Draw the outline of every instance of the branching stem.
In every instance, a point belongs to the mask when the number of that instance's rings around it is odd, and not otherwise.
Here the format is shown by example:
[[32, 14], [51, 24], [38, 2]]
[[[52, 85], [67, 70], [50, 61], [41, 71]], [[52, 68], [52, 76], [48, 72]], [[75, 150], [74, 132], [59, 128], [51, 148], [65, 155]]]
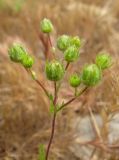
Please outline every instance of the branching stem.
[[87, 86], [83, 88], [79, 93], [79, 94], [76, 95], [78, 96], [75, 96], [71, 99], [62, 105], [57, 111], [58, 112], [59, 111], [71, 103], [75, 100], [81, 95], [89, 88]]

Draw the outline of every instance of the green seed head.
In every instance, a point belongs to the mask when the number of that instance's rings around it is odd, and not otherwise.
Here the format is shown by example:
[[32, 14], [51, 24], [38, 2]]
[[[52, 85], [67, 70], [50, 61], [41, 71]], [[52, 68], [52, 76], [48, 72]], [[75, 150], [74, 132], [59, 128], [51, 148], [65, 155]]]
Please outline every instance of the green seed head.
[[64, 75], [64, 68], [62, 64], [60, 62], [53, 60], [53, 61], [46, 63], [45, 70], [47, 78], [52, 81], [58, 81], [62, 79]]
[[69, 47], [70, 43], [70, 37], [66, 35], [64, 35], [60, 36], [57, 40], [57, 47], [62, 51], [64, 51]]
[[73, 37], [72, 37], [70, 41], [70, 45], [73, 46], [73, 45], [78, 48], [82, 47], [81, 46], [81, 41], [79, 37], [77, 36]]
[[21, 63], [22, 63], [22, 65], [26, 68], [31, 68], [32, 67], [34, 63], [34, 59], [30, 56], [28, 55], [24, 55], [24, 57]]
[[79, 58], [79, 50], [74, 46], [72, 46], [68, 48], [67, 49], [64, 53], [65, 60], [68, 62], [73, 62]]
[[95, 85], [100, 81], [101, 77], [101, 71], [96, 64], [92, 64], [85, 66], [83, 69], [82, 76], [82, 80], [85, 85], [90, 86], [94, 86]]
[[21, 62], [23, 59], [24, 55], [26, 55], [26, 51], [25, 50], [20, 44], [14, 43], [9, 49], [8, 51], [10, 59], [15, 62]]
[[52, 32], [53, 28], [53, 26], [50, 20], [45, 18], [41, 21], [40, 25], [41, 31], [44, 33], [48, 33]]
[[74, 74], [70, 76], [69, 82], [71, 86], [75, 88], [79, 86], [81, 83], [81, 78], [76, 74]]
[[112, 59], [110, 55], [109, 54], [101, 53], [99, 54], [98, 54], [96, 58], [96, 62], [97, 66], [103, 70], [110, 67], [112, 63]]

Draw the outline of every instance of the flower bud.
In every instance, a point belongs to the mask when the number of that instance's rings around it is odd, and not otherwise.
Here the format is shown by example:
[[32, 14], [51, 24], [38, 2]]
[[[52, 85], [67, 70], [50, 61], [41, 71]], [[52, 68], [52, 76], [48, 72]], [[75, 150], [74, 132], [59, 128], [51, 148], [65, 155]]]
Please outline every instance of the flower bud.
[[15, 62], [21, 62], [23, 59], [24, 55], [26, 55], [26, 52], [24, 48], [19, 44], [14, 43], [9, 49], [8, 52], [11, 60]]
[[82, 76], [82, 80], [85, 85], [90, 86], [94, 86], [95, 85], [100, 81], [101, 77], [101, 71], [96, 64], [92, 64], [85, 66], [83, 69]]
[[30, 56], [28, 55], [24, 55], [24, 57], [21, 63], [22, 63], [22, 65], [26, 68], [31, 68], [34, 63], [34, 59]]
[[81, 83], [81, 78], [76, 74], [74, 74], [70, 76], [69, 82], [71, 86], [75, 88], [79, 86]]
[[53, 60], [53, 61], [46, 63], [45, 70], [47, 78], [52, 81], [58, 81], [62, 79], [64, 75], [64, 68], [62, 64], [60, 62]]
[[52, 32], [53, 28], [53, 26], [50, 20], [45, 18], [41, 21], [40, 25], [41, 31], [45, 33], [49, 33]]
[[111, 66], [112, 62], [112, 59], [110, 55], [103, 53], [101, 53], [97, 55], [96, 59], [96, 63], [99, 68], [103, 70]]
[[70, 41], [70, 45], [73, 46], [73, 45], [78, 48], [80, 48], [81, 44], [81, 41], [79, 37], [77, 36], [73, 37], [72, 37]]
[[72, 46], [68, 48], [67, 49], [64, 53], [65, 60], [68, 62], [73, 62], [79, 58], [79, 53], [78, 49], [74, 46]]
[[66, 35], [64, 35], [60, 36], [57, 40], [57, 47], [62, 51], [64, 51], [69, 47], [70, 43], [70, 37]]

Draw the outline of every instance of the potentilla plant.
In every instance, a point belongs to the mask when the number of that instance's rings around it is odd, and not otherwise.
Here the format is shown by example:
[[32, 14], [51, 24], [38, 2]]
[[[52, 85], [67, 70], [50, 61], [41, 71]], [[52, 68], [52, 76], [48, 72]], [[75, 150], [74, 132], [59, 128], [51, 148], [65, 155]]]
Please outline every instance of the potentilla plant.
[[[63, 79], [65, 75], [68, 70], [69, 65], [71, 65], [77, 61], [80, 57], [80, 51], [82, 44], [82, 43], [81, 39], [77, 36], [62, 35], [57, 38], [56, 42], [57, 46], [56, 47], [63, 53], [64, 61], [57, 59], [55, 54], [53, 60], [46, 60], [44, 71], [46, 75], [46, 78], [54, 84], [54, 93], [50, 93], [44, 85], [38, 80], [36, 75], [32, 68], [34, 61], [33, 57], [19, 44], [15, 43], [11, 45], [8, 52], [10, 58], [13, 62], [21, 64], [37, 83], [42, 88], [50, 103], [49, 109], [52, 114], [52, 121], [51, 132], [47, 148], [44, 147], [44, 145], [40, 144], [39, 156], [39, 160], [48, 160], [49, 154], [49, 153], [54, 135], [55, 129], [55, 124], [56, 118], [59, 112], [64, 108], [74, 101], [80, 96], [90, 87], [90, 88], [96, 85], [101, 81], [102, 77], [102, 73], [105, 69], [109, 68], [112, 64], [112, 59], [109, 54], [105, 53], [99, 53], [96, 57], [95, 63], [88, 64], [84, 65], [84, 66], [81, 73], [80, 74], [76, 73], [71, 74], [67, 83], [73, 88], [74, 88], [73, 97], [67, 101], [58, 103], [58, 93], [62, 83], [63, 83]], [[45, 34], [46, 34], [49, 41], [49, 43], [53, 49], [55, 48], [52, 43], [50, 35], [53, 30], [53, 25], [50, 20], [45, 18], [41, 21], [40, 26], [41, 31]]]

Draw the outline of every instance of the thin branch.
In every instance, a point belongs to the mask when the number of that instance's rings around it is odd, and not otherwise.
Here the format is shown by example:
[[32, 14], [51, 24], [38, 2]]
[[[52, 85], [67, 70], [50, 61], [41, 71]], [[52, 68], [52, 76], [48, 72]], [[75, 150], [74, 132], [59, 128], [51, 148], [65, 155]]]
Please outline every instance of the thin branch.
[[48, 40], [51, 47], [52, 49], [53, 47], [53, 45], [51, 39], [50, 34], [48, 34]]
[[88, 88], [87, 86], [85, 87], [83, 87], [85, 88], [81, 90], [79, 94], [68, 101], [61, 106], [57, 111], [59, 111], [71, 103], [84, 93]]
[[65, 71], [68, 69], [70, 62], [67, 62], [65, 69]]
[[[61, 86], [62, 80], [61, 80], [58, 85], [57, 88], [57, 93], [58, 93]], [[65, 67], [65, 72], [66, 72], [70, 64], [68, 61]]]
[[[48, 98], [49, 98], [49, 94], [45, 87], [44, 86], [38, 79], [34, 79], [36, 82], [42, 89]], [[27, 73], [31, 72], [30, 73], [32, 76], [32, 71], [29, 69], [30, 70], [26, 69]]]
[[[57, 89], [56, 82], [54, 82], [54, 103], [53, 101], [54, 105], [56, 105], [57, 97]], [[55, 108], [56, 108], [56, 107], [55, 106]]]
[[49, 43], [51, 50], [50, 48], [50, 52], [52, 52], [51, 56], [52, 54], [53, 57], [51, 58], [56, 59], [54, 51], [53, 43], [52, 42], [50, 34], [46, 35], [48, 36], [48, 43]]
[[49, 95], [48, 92], [41, 82], [40, 81], [36, 79], [35, 81], [36, 81], [38, 85], [39, 83], [39, 85], [43, 90], [49, 99]]
[[50, 53], [50, 47], [48, 41], [49, 40], [45, 38], [44, 35], [38, 32], [38, 36], [43, 45], [44, 49], [44, 54], [46, 59], [51, 58], [49, 57]]
[[76, 97], [78, 92], [77, 86], [74, 91], [75, 91], [74, 94]]

